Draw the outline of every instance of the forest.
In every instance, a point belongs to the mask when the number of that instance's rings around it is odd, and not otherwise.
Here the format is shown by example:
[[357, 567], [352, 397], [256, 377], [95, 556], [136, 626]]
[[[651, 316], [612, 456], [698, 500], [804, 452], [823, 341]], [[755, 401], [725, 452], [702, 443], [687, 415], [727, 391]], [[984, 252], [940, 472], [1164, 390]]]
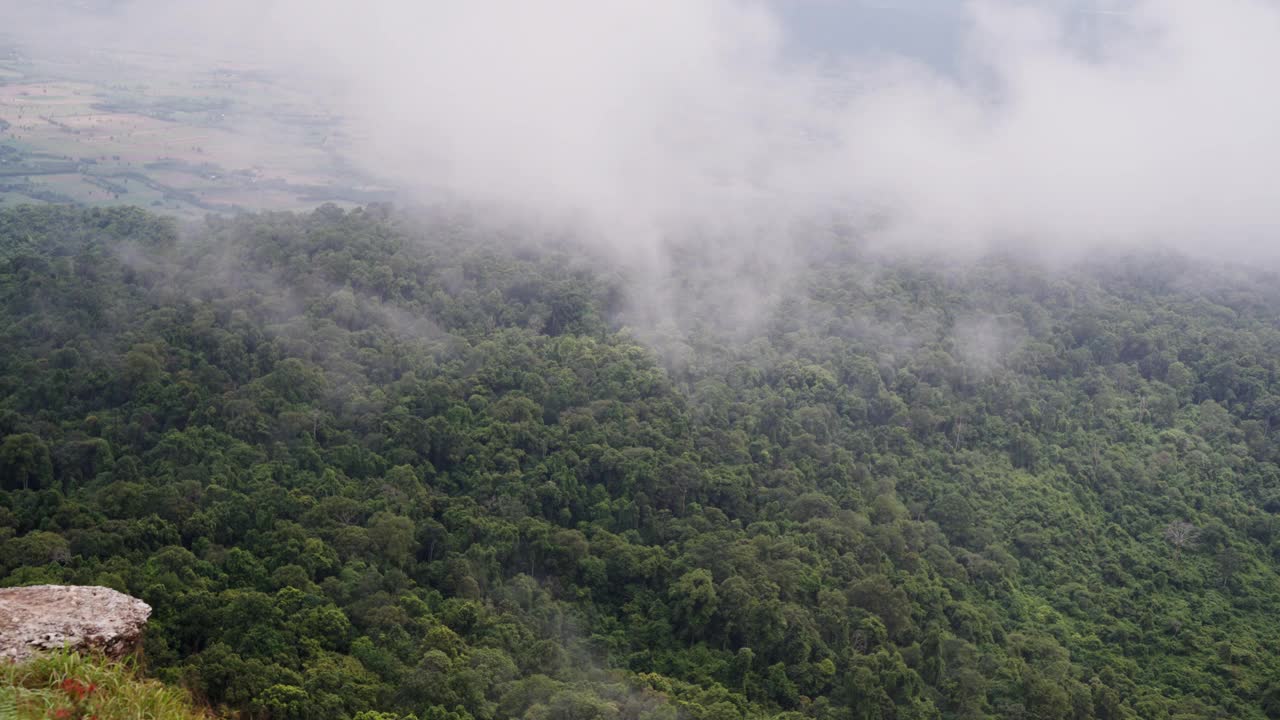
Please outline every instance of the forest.
[[782, 297], [731, 333], [716, 325], [693, 264], [676, 266], [686, 322], [658, 334], [628, 324], [638, 294], [622, 272], [563, 243], [519, 243], [454, 216], [420, 217], [379, 205], [211, 217], [189, 227], [137, 208], [16, 207], [0, 213], [0, 586], [97, 583], [140, 597], [155, 608], [143, 650], [149, 675], [188, 690], [217, 712], [242, 718], [388, 720], [981, 720], [1280, 718], [1280, 376], [1280, 275], [1164, 253], [1115, 254], [1052, 267], [997, 253], [954, 267], [844, 248], [806, 257]]

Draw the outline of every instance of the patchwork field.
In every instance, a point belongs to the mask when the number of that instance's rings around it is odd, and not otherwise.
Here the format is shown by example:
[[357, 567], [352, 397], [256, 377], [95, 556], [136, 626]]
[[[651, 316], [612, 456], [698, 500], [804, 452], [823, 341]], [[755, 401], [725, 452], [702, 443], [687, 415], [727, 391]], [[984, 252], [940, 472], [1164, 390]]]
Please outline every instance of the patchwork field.
[[304, 96], [274, 83], [270, 77], [251, 67], [231, 63], [178, 69], [175, 57], [91, 50], [72, 60], [29, 57], [0, 38], [0, 206], [31, 202], [130, 203], [187, 216], [239, 209], [302, 209], [324, 201], [352, 204], [390, 198], [389, 191], [368, 179], [354, 178], [350, 166], [340, 161], [344, 140], [336, 118], [326, 116]]

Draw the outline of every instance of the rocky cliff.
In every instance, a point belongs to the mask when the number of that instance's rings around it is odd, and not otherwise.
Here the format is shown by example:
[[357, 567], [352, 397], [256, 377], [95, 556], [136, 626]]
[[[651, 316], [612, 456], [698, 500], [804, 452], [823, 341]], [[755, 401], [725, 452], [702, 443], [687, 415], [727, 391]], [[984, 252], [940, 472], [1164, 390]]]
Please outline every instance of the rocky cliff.
[[110, 657], [117, 658], [132, 651], [140, 641], [143, 628], [151, 612], [151, 607], [140, 600], [105, 587], [42, 585], [16, 588], [0, 589], [0, 660], [11, 659], [21, 661], [38, 651], [67, 648], [83, 651], [100, 651]]

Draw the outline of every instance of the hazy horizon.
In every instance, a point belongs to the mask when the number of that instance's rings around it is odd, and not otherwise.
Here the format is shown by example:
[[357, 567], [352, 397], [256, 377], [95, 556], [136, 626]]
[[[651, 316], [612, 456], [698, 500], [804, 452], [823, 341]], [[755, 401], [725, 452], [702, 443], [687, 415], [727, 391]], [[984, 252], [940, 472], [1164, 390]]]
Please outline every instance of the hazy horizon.
[[77, 1], [56, 5], [17, 1], [10, 32], [49, 52], [97, 37], [125, 47], [218, 58], [245, 57], [306, 88], [347, 123], [353, 163], [418, 198], [451, 196], [552, 225], [576, 227], [630, 253], [653, 254], [670, 234], [690, 232], [747, 248], [823, 217], [861, 227], [878, 246], [913, 251], [969, 251], [1003, 244], [1067, 256], [1097, 246], [1161, 244], [1192, 252], [1272, 258], [1280, 208], [1272, 199], [1280, 142], [1270, 128], [1280, 119], [1280, 105], [1261, 91], [1267, 69], [1280, 59], [1280, 7], [1270, 0], [1089, 2], [779, 0], [629, 3], [563, 0], [531, 6], [496, 1], [384, 2], [355, 13], [296, 0], [160, 3], [153, 0]]

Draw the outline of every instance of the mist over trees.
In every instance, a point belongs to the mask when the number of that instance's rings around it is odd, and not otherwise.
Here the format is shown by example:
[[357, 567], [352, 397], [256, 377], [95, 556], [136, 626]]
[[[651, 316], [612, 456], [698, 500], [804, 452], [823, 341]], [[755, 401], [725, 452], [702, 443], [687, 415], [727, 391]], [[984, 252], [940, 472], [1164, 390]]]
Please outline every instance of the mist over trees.
[[[1280, 274], [1275, 273], [1280, 106], [1269, 91], [1280, 57], [1280, 7], [1272, 0], [975, 0], [935, 13], [930, 2], [859, 5], [910, 37], [840, 21], [850, 3], [778, 0], [381, 1], [359, 8], [300, 0], [10, 0], [0, 34], [9, 54], [50, 58], [28, 81], [46, 74], [76, 94], [75, 59], [107, 83], [165, 102], [231, 117], [244, 142], [221, 150], [251, 169], [304, 100], [302, 147], [318, 149], [353, 187], [343, 196], [291, 160], [275, 190], [365, 201], [394, 186], [412, 212], [385, 205], [211, 216], [191, 226], [135, 208], [9, 206], [0, 216], [0, 584], [103, 584], [142, 598], [155, 609], [144, 648], [147, 671], [228, 716], [257, 720], [1183, 720], [1280, 718]], [[235, 122], [235, 94], [210, 101], [209, 81], [261, 80], [264, 122]], [[243, 201], [264, 203], [268, 184], [247, 173]], [[196, 166], [201, 180], [222, 172], [212, 145]]]
[[209, 220], [190, 230], [137, 209], [19, 208], [0, 212], [0, 570], [3, 584], [102, 583], [142, 598], [155, 608], [145, 656], [154, 673], [244, 717], [470, 720], [497, 718], [818, 718], [1263, 718], [1280, 716], [1279, 624], [1278, 294], [1274, 273], [1208, 266], [1169, 254], [1115, 255], [1053, 270], [997, 254], [960, 268], [831, 248], [800, 259], [787, 288], [749, 324], [722, 321], [723, 295], [700, 280], [698, 263], [674, 264], [670, 297], [683, 321], [656, 330], [636, 324], [647, 286], [604, 259], [587, 261], [569, 244], [515, 245], [454, 216], [413, 220], [382, 205], [347, 211], [328, 205], [309, 214], [267, 213]]
[[[879, 221], [878, 243], [910, 250], [986, 249], [993, 241], [1032, 246], [1076, 260], [1100, 247], [1155, 245], [1274, 261], [1280, 217], [1272, 190], [1280, 160], [1280, 104], [1268, 90], [1280, 58], [1280, 7], [1272, 0], [898, 0], [890, 3], [847, 0], [547, 0], [533, 5], [494, 0], [384, 0], [360, 11], [310, 0], [222, 0], [216, 3], [128, 0], [108, 4], [10, 0], [7, 30], [25, 47], [60, 57], [83, 45], [161, 58], [123, 72], [143, 83], [160, 78], [188, 88], [214, 67], [249, 68], [307, 96], [336, 120], [343, 162], [403, 191], [412, 202], [451, 194], [538, 218], [570, 218], [608, 246], [652, 251], [673, 226], [770, 223], [838, 212], [856, 224]], [[247, 151], [275, 141], [271, 136], [244, 140]]]

